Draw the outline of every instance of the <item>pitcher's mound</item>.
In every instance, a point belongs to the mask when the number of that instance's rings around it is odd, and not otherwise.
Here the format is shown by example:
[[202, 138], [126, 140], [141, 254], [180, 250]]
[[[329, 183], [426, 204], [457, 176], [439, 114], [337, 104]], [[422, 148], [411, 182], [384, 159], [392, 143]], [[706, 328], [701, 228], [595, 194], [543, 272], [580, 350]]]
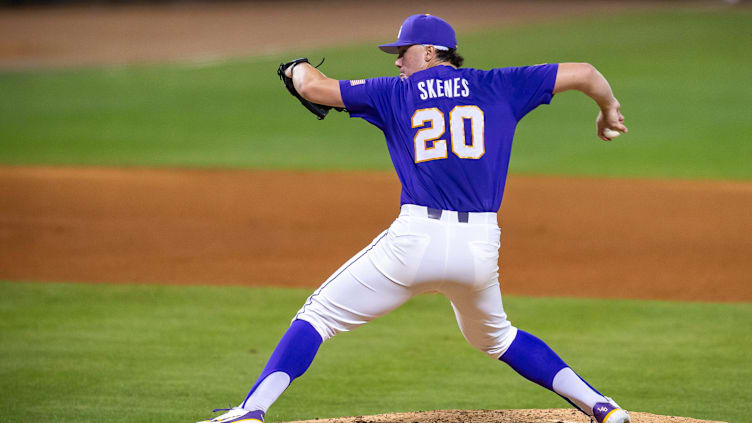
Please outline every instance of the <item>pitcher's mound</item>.
[[[387, 414], [364, 416], [309, 420], [289, 423], [463, 423], [467, 422], [480, 423], [589, 423], [590, 419], [577, 411], [569, 409], [526, 409], [524, 410], [445, 410]], [[648, 413], [631, 412], [632, 423], [723, 423], [715, 421], [701, 420], [690, 418], [656, 415]]]

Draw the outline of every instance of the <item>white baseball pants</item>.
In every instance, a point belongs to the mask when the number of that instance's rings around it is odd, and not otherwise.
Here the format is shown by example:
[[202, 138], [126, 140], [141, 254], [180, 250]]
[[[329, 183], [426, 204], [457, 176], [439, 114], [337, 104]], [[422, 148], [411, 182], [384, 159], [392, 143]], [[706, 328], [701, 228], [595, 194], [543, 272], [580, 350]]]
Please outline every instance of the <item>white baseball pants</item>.
[[514, 340], [517, 330], [508, 320], [503, 308], [498, 279], [498, 260], [500, 236], [496, 213], [476, 213], [462, 214], [452, 211], [437, 211], [414, 205], [403, 205], [399, 216], [388, 229], [375, 238], [373, 242], [353, 257], [324, 282], [308, 299], [295, 318], [309, 322], [325, 341], [340, 332], [352, 330], [397, 308], [415, 295], [427, 292], [440, 292], [451, 301], [460, 329], [469, 343], [497, 360]]

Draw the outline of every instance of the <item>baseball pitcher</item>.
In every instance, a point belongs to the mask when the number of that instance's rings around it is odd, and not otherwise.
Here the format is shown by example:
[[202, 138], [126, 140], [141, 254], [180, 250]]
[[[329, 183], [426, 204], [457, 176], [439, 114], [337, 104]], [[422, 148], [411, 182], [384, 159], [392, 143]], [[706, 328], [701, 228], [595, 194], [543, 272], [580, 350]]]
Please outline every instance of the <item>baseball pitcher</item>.
[[303, 58], [280, 66], [279, 73], [292, 93], [322, 120], [331, 107], [346, 109], [350, 116], [364, 119], [383, 131], [395, 170], [402, 185], [401, 208], [394, 223], [329, 277], [305, 302], [277, 346], [264, 370], [240, 405], [207, 422], [262, 422], [268, 409], [297, 376], [301, 376], [311, 364], [321, 343], [341, 332], [354, 329], [396, 308], [414, 296], [428, 291], [441, 293], [450, 299], [461, 332], [471, 345], [507, 364], [524, 377], [560, 395], [574, 407], [601, 423], [629, 423], [629, 414], [582, 379], [542, 340], [512, 325], [505, 314], [500, 293], [498, 259], [501, 237], [496, 215], [502, 201], [513, 138], [518, 121], [539, 105], [548, 104], [556, 93], [576, 89], [593, 99], [600, 109], [596, 123], [597, 135], [605, 141], [627, 131], [619, 104], [605, 78], [592, 66], [585, 63], [565, 63], [483, 70], [462, 67], [463, 59], [458, 53], [455, 32], [447, 22], [433, 15], [423, 14], [408, 17], [401, 26], [396, 42], [379, 46], [384, 52], [397, 55], [395, 63], [400, 76], [338, 81], [326, 77]]

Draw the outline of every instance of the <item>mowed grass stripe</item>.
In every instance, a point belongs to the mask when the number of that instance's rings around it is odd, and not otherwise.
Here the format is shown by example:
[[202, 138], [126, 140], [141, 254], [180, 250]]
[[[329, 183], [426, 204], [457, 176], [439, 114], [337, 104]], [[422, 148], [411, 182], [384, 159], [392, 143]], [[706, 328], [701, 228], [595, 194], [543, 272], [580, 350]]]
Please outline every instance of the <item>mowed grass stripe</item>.
[[[0, 164], [247, 167], [285, 169], [387, 169], [392, 167], [380, 132], [369, 124], [335, 113], [320, 123], [286, 93], [274, 72], [279, 61], [302, 55], [328, 58], [322, 69], [330, 76], [342, 79], [394, 75], [393, 58], [381, 53], [369, 43], [344, 48], [296, 51], [284, 56], [231, 61], [207, 66], [171, 65], [72, 70], [0, 73], [0, 128]], [[593, 123], [597, 111], [591, 101], [576, 93], [558, 94], [552, 105], [537, 109], [520, 124], [510, 169], [520, 173], [593, 175], [645, 177], [750, 179], [752, 170], [745, 160], [752, 155], [747, 99], [752, 98], [752, 85], [745, 83], [752, 60], [745, 47], [752, 44], [752, 10], [736, 8], [679, 9], [625, 14], [616, 18], [600, 16], [503, 29], [460, 34], [460, 45], [468, 66], [481, 68], [564, 61], [587, 61], [596, 65], [611, 80], [632, 132], [613, 143], [602, 143], [594, 136]]]
[[[137, 285], [108, 285], [2, 282], [0, 286], [0, 421], [9, 422], [36, 420], [55, 421], [148, 422], [195, 421], [213, 408], [240, 402], [310, 290], [264, 288]], [[752, 304], [720, 304], [506, 297], [505, 307], [513, 323], [543, 338], [588, 380], [603, 392], [616, 396], [622, 405], [636, 411], [728, 421], [743, 421], [752, 411], [747, 385], [752, 373], [747, 361], [752, 347]], [[325, 343], [313, 366], [268, 413], [271, 421], [429, 409], [486, 409], [568, 407], [560, 398], [517, 376], [512, 370], [473, 349], [463, 340], [447, 300], [440, 295], [419, 296], [392, 313], [353, 332], [340, 335]]]

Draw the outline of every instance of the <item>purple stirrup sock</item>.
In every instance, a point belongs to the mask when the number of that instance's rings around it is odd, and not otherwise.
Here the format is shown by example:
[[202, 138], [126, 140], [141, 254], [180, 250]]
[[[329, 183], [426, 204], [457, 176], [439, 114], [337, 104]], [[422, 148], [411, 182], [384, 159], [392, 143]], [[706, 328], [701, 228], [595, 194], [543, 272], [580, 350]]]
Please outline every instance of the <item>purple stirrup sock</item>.
[[563, 368], [568, 367], [564, 361], [549, 347], [541, 340], [533, 335], [522, 330], [518, 330], [516, 337], [506, 352], [499, 359], [506, 363], [522, 376], [531, 381], [550, 390], [553, 390], [553, 381], [556, 374]]
[[279, 342], [262, 373], [250, 391], [243, 403], [244, 404], [257, 388], [262, 381], [269, 375], [275, 372], [285, 372], [290, 378], [290, 382], [304, 373], [310, 366], [322, 342], [322, 339], [318, 332], [308, 322], [298, 319], [293, 322]]
[[[548, 345], [534, 335], [518, 329], [516, 337], [506, 352], [499, 359], [506, 363], [522, 376], [529, 380], [554, 392], [553, 381], [557, 373], [568, 366]], [[560, 395], [565, 400], [584, 414], [589, 415], [569, 399]], [[600, 395], [601, 394], [580, 377], [588, 387]]]

